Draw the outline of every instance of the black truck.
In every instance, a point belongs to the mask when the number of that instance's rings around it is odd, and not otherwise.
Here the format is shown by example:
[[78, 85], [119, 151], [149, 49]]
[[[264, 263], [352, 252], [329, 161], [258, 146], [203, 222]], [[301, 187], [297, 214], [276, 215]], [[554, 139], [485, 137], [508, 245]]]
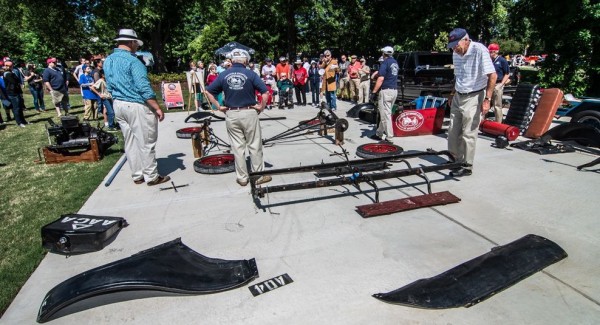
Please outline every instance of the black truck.
[[453, 88], [454, 80], [454, 70], [451, 52], [416, 51], [412, 52], [400, 52], [393, 55], [398, 63], [400, 68], [398, 79], [398, 101], [404, 103], [409, 102], [422, 95], [430, 95], [440, 97], [447, 97]]

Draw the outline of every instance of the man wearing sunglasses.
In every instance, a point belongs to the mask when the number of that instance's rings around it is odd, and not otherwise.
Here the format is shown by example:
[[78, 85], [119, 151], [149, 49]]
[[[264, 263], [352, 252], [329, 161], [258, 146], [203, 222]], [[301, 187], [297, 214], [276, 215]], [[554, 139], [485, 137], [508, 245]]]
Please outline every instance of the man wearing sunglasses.
[[486, 115], [490, 108], [490, 103], [497, 77], [495, 69], [486, 46], [480, 43], [471, 40], [466, 30], [461, 28], [455, 28], [449, 35], [448, 48], [453, 50], [453, 59], [455, 78], [455, 88], [450, 105], [450, 125], [448, 131], [448, 150], [456, 156], [456, 161], [464, 163], [462, 168], [451, 171], [450, 175], [454, 177], [468, 176], [472, 173], [478, 129], [482, 116]]

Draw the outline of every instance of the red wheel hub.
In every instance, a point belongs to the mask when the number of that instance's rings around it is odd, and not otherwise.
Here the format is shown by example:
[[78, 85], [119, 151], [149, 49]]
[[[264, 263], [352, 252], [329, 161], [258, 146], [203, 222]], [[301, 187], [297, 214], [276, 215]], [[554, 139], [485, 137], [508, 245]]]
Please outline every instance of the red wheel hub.
[[207, 156], [203, 158], [201, 158], [201, 163], [205, 165], [216, 166], [220, 166], [234, 164], [234, 160], [235, 160], [234, 156], [231, 154], [217, 154], [215, 155]]
[[179, 130], [178, 131], [178, 132], [183, 133], [187, 133], [191, 134], [196, 133], [200, 133], [202, 131], [202, 127], [186, 127], [188, 128], [183, 128]]
[[386, 153], [395, 152], [398, 150], [397, 147], [392, 144], [378, 143], [376, 144], [368, 144], [364, 145], [363, 149], [368, 152], [375, 153]]

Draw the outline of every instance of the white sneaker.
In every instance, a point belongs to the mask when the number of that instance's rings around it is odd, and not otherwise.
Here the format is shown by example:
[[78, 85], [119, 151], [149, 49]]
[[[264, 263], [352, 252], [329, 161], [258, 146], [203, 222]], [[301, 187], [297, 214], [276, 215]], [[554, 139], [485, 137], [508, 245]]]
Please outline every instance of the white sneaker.
[[25, 128], [25, 124], [19, 124], [19, 127], [24, 128]]

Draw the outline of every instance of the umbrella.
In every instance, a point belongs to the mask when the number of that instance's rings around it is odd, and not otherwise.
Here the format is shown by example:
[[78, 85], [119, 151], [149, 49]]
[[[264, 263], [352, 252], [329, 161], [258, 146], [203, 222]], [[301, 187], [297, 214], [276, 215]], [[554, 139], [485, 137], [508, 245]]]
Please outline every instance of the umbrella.
[[224, 56], [229, 53], [235, 49], [242, 49], [248, 51], [252, 56], [255, 52], [254, 49], [248, 47], [244, 45], [234, 41], [228, 43], [222, 47], [216, 50], [215, 53], [216, 55], [220, 55]]

